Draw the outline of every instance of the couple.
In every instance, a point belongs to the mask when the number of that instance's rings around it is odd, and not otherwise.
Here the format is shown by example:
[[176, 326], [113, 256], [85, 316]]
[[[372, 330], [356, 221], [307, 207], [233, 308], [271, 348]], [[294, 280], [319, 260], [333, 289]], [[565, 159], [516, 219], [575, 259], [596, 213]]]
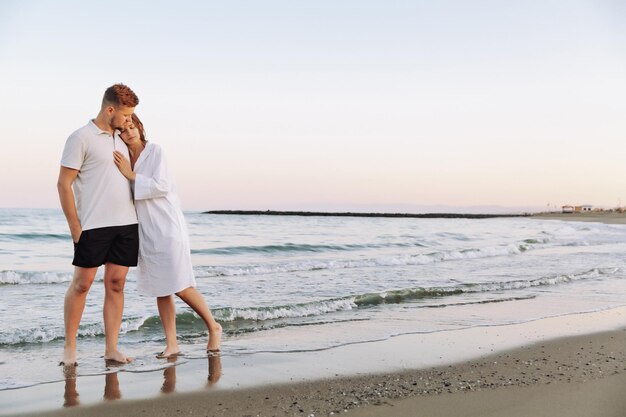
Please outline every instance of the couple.
[[222, 328], [214, 319], [202, 295], [197, 291], [191, 263], [189, 242], [185, 221], [172, 178], [168, 172], [162, 150], [159, 146], [146, 141], [143, 125], [133, 111], [140, 101], [130, 88], [122, 84], [115, 84], [105, 91], [98, 116], [69, 136], [64, 147], [58, 183], [58, 189], [61, 205], [69, 226], [74, 246], [74, 276], [66, 294], [64, 303], [65, 343], [62, 365], [77, 365], [76, 339], [87, 295], [99, 267], [104, 264], [105, 298], [103, 312], [106, 342], [104, 358], [109, 363], [129, 363], [131, 359], [118, 350], [118, 338], [123, 313], [125, 280], [129, 267], [138, 265], [138, 290], [143, 295], [157, 297], [157, 305], [166, 336], [166, 348], [157, 356], [170, 357], [179, 353], [176, 337], [176, 315], [173, 295], [180, 297], [204, 320], [209, 332], [208, 353], [219, 352]]

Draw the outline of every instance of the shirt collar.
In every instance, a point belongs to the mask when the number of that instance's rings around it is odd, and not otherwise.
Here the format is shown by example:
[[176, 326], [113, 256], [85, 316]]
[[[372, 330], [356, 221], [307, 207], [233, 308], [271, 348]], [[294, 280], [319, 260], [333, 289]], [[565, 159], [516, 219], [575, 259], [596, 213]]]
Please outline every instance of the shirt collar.
[[152, 152], [153, 148], [153, 147], [151, 142], [147, 142], [144, 149], [139, 156], [139, 157], [135, 163], [135, 167], [136, 167]]
[[[95, 133], [99, 135], [105, 134], [109, 136], [112, 134], [108, 132], [100, 129], [95, 123], [93, 119], [90, 119], [88, 125], [93, 131]], [[115, 136], [117, 136], [117, 131], [114, 131]]]

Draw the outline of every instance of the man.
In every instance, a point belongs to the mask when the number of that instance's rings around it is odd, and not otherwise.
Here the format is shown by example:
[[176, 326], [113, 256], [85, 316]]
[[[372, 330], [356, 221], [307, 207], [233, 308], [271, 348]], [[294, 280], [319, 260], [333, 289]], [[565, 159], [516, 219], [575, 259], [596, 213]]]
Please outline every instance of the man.
[[57, 186], [62, 208], [66, 217], [74, 244], [74, 276], [66, 294], [64, 303], [65, 343], [62, 365], [76, 365], [76, 338], [85, 305], [86, 297], [99, 267], [105, 264], [104, 277], [105, 294], [104, 307], [104, 319], [106, 343], [104, 359], [109, 362], [126, 363], [131, 360], [119, 351], [117, 345], [122, 318], [124, 301], [124, 286], [129, 266], [137, 266], [138, 248], [138, 225], [129, 182], [114, 165], [113, 152], [117, 150], [129, 157], [127, 148], [116, 132], [128, 125], [139, 100], [130, 88], [122, 84], [115, 84], [105, 91], [100, 111], [97, 117], [70, 135], [65, 144]]

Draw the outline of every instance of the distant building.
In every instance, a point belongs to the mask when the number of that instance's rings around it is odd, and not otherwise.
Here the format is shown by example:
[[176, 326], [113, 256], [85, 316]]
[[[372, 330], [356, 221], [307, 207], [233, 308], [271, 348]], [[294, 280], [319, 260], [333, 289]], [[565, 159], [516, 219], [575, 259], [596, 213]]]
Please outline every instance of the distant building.
[[579, 213], [591, 212], [593, 210], [593, 206], [591, 205], [580, 205], [582, 206], [577, 206], [574, 208], [574, 212]]
[[562, 206], [562, 213], [574, 213], [575, 208], [574, 207], [574, 206], [569, 205], [566, 205]]

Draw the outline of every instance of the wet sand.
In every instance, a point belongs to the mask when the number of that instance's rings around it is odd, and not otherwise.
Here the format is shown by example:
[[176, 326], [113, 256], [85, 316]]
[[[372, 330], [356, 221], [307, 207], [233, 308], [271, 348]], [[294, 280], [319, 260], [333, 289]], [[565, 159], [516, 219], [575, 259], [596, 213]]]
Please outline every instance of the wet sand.
[[[575, 415], [622, 416], [626, 410], [621, 392], [626, 388], [626, 307], [606, 311], [545, 319], [523, 324], [477, 328], [431, 334], [401, 336], [384, 341], [342, 347], [319, 352], [251, 356], [246, 359], [248, 366], [235, 363], [233, 358], [210, 358], [214, 362], [194, 361], [163, 371], [136, 375], [112, 374], [95, 378], [98, 383], [89, 388], [89, 377], [65, 381], [63, 397], [56, 400], [68, 407], [31, 415], [50, 416], [90, 415], [95, 416], [143, 415], [168, 416], [326, 416], [338, 414], [361, 416], [391, 415], [398, 416], [438, 416], [453, 415], [476, 416], [496, 415], [571, 416]], [[47, 384], [30, 393], [32, 401], [54, 388], [55, 384]], [[180, 389], [186, 381], [195, 381], [199, 386], [190, 393]], [[100, 400], [88, 406], [84, 401], [95, 390]], [[132, 398], [132, 391], [139, 392], [139, 400], [113, 400]], [[597, 333], [592, 329], [616, 329]], [[575, 414], [584, 410], [593, 410], [585, 414]], [[570, 337], [558, 337], [564, 334], [575, 334]], [[106, 383], [103, 391], [102, 378]]]
[[161, 396], [150, 400], [110, 402], [87, 408], [78, 407], [36, 415], [59, 416], [89, 415], [94, 416], [143, 415], [164, 416], [184, 415], [197, 416], [325, 416], [339, 414], [358, 416], [392, 415], [397, 416], [530, 416], [623, 416], [626, 411], [626, 398], [623, 394], [626, 383], [626, 329], [548, 341], [463, 363], [420, 370], [337, 378], [300, 383], [274, 385], [243, 390], [207, 391], [185, 394]]

